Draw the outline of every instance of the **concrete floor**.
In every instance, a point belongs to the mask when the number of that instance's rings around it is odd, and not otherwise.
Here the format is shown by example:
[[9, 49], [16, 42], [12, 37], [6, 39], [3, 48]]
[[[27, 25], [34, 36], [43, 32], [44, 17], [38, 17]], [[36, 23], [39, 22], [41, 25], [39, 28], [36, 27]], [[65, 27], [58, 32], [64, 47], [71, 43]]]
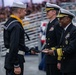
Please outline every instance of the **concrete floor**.
[[[24, 75], [46, 75], [44, 71], [40, 71], [38, 68], [39, 63], [39, 59], [38, 55], [28, 55], [24, 57], [26, 58], [25, 59], [26, 61], [24, 65]], [[3, 68], [4, 66], [4, 58], [6, 57], [0, 57], [0, 75], [5, 75], [5, 69]]]

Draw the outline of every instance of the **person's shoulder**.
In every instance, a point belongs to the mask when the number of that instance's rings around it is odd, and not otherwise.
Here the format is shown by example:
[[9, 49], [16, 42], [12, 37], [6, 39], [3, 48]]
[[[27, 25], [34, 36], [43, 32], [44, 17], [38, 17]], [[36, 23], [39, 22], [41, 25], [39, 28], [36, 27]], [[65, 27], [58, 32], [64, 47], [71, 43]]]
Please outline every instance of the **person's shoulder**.
[[5, 26], [4, 24], [5, 29], [11, 29], [15, 27], [18, 27], [16, 28], [20, 27], [20, 23], [18, 22], [19, 21], [11, 18], [9, 18], [5, 24]]
[[10, 26], [12, 28], [20, 28], [20, 24], [21, 25], [16, 19], [15, 22], [14, 20]]
[[72, 23], [71, 22], [72, 28], [72, 29], [76, 29], [76, 25], [75, 25]]
[[59, 22], [57, 18], [55, 18], [54, 23], [55, 25], [59, 25]]
[[7, 26], [12, 20], [13, 19], [9, 17], [6, 21], [4, 25]]
[[74, 25], [72, 24], [74, 23], [71, 23], [72, 27], [71, 28], [71, 32], [72, 32], [76, 33], [76, 26]]
[[55, 24], [55, 27], [61, 27], [59, 21], [57, 19], [54, 24]]

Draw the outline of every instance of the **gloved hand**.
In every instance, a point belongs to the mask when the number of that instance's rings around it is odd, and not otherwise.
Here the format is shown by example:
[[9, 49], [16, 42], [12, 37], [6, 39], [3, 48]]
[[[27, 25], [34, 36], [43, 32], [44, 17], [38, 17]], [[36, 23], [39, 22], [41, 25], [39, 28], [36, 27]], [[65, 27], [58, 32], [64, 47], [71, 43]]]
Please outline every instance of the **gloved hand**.
[[37, 50], [33, 47], [31, 48], [30, 49], [31, 54], [35, 54], [40, 52], [41, 51]]

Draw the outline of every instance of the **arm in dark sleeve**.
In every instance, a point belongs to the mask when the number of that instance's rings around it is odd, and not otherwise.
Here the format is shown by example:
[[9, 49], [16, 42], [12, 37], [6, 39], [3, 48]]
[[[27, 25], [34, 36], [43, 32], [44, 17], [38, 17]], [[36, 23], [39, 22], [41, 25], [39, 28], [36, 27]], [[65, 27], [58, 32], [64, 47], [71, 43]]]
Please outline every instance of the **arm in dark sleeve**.
[[13, 65], [19, 65], [18, 62], [19, 62], [18, 59], [18, 48], [19, 44], [20, 32], [20, 27], [19, 29], [18, 25], [15, 25], [12, 29], [10, 37], [10, 52], [9, 53], [11, 62], [15, 64]]
[[30, 50], [28, 46], [25, 46], [25, 51], [26, 53], [30, 53]]

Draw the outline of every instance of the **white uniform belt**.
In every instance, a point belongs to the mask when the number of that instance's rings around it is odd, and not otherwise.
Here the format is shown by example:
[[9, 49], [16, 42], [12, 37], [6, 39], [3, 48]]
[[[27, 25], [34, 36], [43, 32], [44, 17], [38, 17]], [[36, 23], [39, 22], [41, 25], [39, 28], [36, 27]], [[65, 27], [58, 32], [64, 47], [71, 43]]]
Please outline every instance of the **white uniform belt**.
[[[25, 52], [20, 50], [19, 49], [18, 54], [23, 55], [25, 55]], [[8, 48], [6, 52], [9, 53], [9, 49]]]

